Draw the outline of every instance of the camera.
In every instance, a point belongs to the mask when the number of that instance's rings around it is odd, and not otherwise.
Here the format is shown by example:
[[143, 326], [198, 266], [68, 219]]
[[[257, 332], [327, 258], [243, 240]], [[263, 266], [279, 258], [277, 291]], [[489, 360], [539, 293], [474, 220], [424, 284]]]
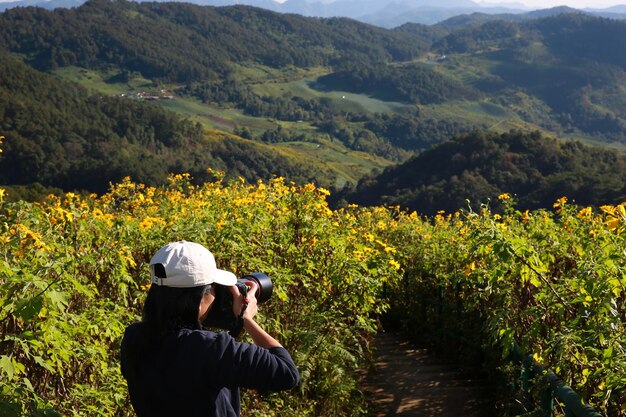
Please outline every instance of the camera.
[[[233, 297], [228, 287], [214, 283], [215, 287], [215, 299], [203, 323], [204, 327], [210, 327], [228, 330], [231, 335], [235, 337], [239, 334], [243, 327], [243, 318], [233, 315]], [[257, 284], [257, 290], [255, 294], [258, 303], [263, 303], [271, 298], [273, 287], [272, 281], [267, 275], [260, 272], [255, 272], [237, 279], [236, 285], [243, 297], [246, 297], [249, 289], [245, 282], [252, 281]]]

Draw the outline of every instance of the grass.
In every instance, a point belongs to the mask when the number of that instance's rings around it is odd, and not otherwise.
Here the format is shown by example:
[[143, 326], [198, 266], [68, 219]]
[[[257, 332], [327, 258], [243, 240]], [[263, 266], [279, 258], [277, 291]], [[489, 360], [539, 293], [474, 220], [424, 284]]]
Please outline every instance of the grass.
[[[260, 136], [264, 131], [274, 129], [279, 125], [291, 132], [306, 134], [307, 141], [266, 144], [258, 142], [259, 146], [267, 146], [298, 161], [305, 161], [319, 167], [321, 175], [335, 179], [335, 186], [341, 187], [347, 183], [354, 183], [374, 169], [381, 169], [392, 164], [388, 160], [362, 152], [351, 151], [338, 141], [331, 141], [309, 123], [278, 121], [268, 118], [247, 116], [237, 109], [207, 105], [194, 98], [175, 96], [175, 100], [162, 100], [154, 103], [202, 124], [206, 128], [231, 133], [237, 128], [247, 127], [254, 136]], [[234, 78], [250, 86], [257, 95], [289, 98], [296, 97], [312, 100], [319, 100], [339, 114], [368, 112], [373, 113], [401, 113], [416, 109], [412, 104], [380, 100], [364, 94], [357, 94], [345, 91], [327, 90], [314, 82], [318, 77], [329, 73], [330, 69], [322, 67], [306, 69], [291, 67], [276, 69], [256, 64], [245, 65], [235, 65]], [[476, 101], [452, 101], [435, 105], [420, 105], [419, 109], [423, 116], [437, 120], [453, 120], [499, 132], [505, 132], [512, 129], [529, 130], [538, 130], [550, 136], [562, 136], [549, 131], [552, 126], [558, 128], [550, 115], [550, 109], [543, 101], [524, 92], [507, 90], [501, 92], [495, 91]], [[74, 67], [65, 67], [55, 72], [59, 77], [77, 82], [91, 90], [110, 95], [155, 90], [156, 86], [149, 80], [136, 76], [125, 82], [111, 82], [118, 73], [114, 71], [96, 71]], [[445, 63], [431, 66], [438, 72], [466, 84], [478, 86], [483, 79], [505, 70], [497, 59], [497, 52], [453, 56]], [[589, 144], [626, 150], [626, 145], [604, 142], [586, 135], [568, 135], [566, 139], [579, 140]], [[622, 86], [618, 92], [601, 104], [615, 108], [624, 103], [625, 90]], [[540, 55], [543, 51], [535, 47], [528, 50], [529, 55]], [[163, 86], [175, 92], [176, 86]]]
[[[597, 139], [591, 136], [580, 134], [569, 134], [565, 135], [557, 135], [557, 139], [568, 140], [572, 140], [579, 141], [592, 146], [597, 146], [597, 147], [614, 149], [620, 151], [626, 151], [626, 144], [619, 142], [609, 142]], [[554, 136], [554, 134], [548, 133], [548, 135]]]
[[478, 82], [490, 73], [496, 67], [497, 63], [484, 58], [485, 57], [466, 54], [461, 54], [451, 57], [449, 61], [441, 65], [437, 65], [433, 67], [437, 72], [450, 77], [466, 85], [473, 85]]
[[390, 161], [362, 152], [353, 151], [346, 149], [340, 145], [326, 141], [321, 143], [305, 142], [287, 142], [275, 145], [280, 149], [287, 154], [303, 156], [307, 158], [307, 162], [326, 167], [336, 175], [335, 187], [340, 188], [349, 183], [356, 184], [358, 180], [375, 169], [381, 169], [392, 164]]
[[162, 107], [172, 111], [189, 117], [191, 120], [199, 122], [207, 128], [224, 130], [230, 132], [234, 131], [235, 127], [248, 127], [253, 134], [259, 134], [266, 130], [272, 129], [276, 127], [276, 122], [268, 119], [248, 116], [238, 109], [230, 108], [221, 108], [204, 104], [197, 100], [189, 98], [176, 97], [174, 100], [161, 101], [159, 102]]
[[284, 82], [265, 83], [253, 85], [253, 91], [259, 95], [290, 98], [291, 97], [300, 97], [306, 99], [321, 99], [334, 110], [340, 112], [361, 112], [382, 113], [401, 112], [413, 106], [405, 103], [385, 101], [371, 97], [365, 94], [357, 94], [345, 91], [337, 90], [328, 91], [323, 89], [314, 82], [317, 77], [310, 77]]
[[425, 116], [436, 120], [443, 119], [452, 119], [464, 122], [464, 123], [477, 126], [484, 125], [488, 130], [505, 131], [520, 128], [534, 130], [541, 130], [539, 126], [525, 122], [513, 112], [503, 107], [485, 100], [476, 102], [470, 101], [452, 101], [441, 104], [420, 106], [420, 112]]
[[77, 83], [90, 90], [106, 94], [118, 94], [134, 92], [145, 90], [156, 88], [152, 81], [138, 76], [130, 79], [127, 83], [117, 82], [106, 82], [120, 73], [116, 71], [96, 71], [72, 66], [60, 68], [54, 73], [60, 77]]
[[315, 67], [306, 69], [290, 66], [279, 69], [272, 68], [255, 63], [251, 63], [244, 66], [237, 64], [233, 65], [235, 79], [248, 84], [271, 83], [283, 83], [308, 78], [316, 78], [329, 72], [329, 68], [319, 67]]
[[349, 150], [341, 142], [328, 140], [326, 135], [320, 135], [315, 127], [305, 122], [276, 121], [246, 116], [236, 109], [218, 109], [196, 103], [191, 103], [187, 100], [176, 100], [169, 102], [165, 102], [163, 106], [172, 106], [177, 112], [183, 112], [200, 111], [191, 119], [201, 121], [207, 128], [232, 132], [233, 125], [248, 127], [255, 137], [264, 130], [273, 129], [279, 125], [288, 130], [297, 134], [301, 133], [312, 139], [310, 142], [301, 141], [287, 142], [267, 145], [283, 152], [288, 151], [291, 156], [302, 158], [308, 163], [315, 161], [318, 166], [327, 168], [337, 175], [336, 187], [341, 187], [347, 182], [355, 183], [363, 176], [375, 169], [381, 169], [392, 164], [390, 161], [367, 153]]

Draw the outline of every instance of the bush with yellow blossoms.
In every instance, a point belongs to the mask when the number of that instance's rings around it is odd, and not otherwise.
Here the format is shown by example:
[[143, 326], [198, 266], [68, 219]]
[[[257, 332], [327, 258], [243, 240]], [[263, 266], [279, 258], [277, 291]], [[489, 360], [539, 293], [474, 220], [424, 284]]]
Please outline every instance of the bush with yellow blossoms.
[[[417, 335], [430, 335], [429, 342], [437, 344], [439, 350], [460, 357], [459, 366], [475, 364], [501, 371], [496, 376], [515, 380], [520, 374], [506, 361], [516, 350], [532, 355], [536, 362], [554, 371], [598, 411], [607, 416], [625, 415], [626, 411], [626, 237], [624, 231], [626, 224], [625, 204], [603, 206], [599, 209], [569, 205], [566, 198], [558, 199], [551, 210], [518, 211], [511, 195], [505, 194], [498, 199], [505, 205], [504, 212], [494, 214], [486, 206], [449, 215], [442, 213], [432, 219], [412, 219], [405, 215], [399, 216], [397, 226], [387, 241], [399, 248], [405, 275], [391, 295], [392, 311], [406, 320], [405, 332]], [[510, 403], [507, 412], [517, 415], [533, 411], [515, 388], [504, 394]], [[554, 413], [562, 411], [556, 402]], [[472, 368], [474, 374], [485, 370]]]
[[387, 223], [386, 211], [363, 216], [348, 210], [331, 211], [326, 202], [328, 191], [313, 185], [297, 186], [280, 178], [251, 185], [242, 180], [225, 184], [220, 180], [200, 186], [193, 185], [188, 175], [175, 175], [165, 187], [149, 187], [126, 180], [112, 186], [109, 194], [83, 197], [70, 193], [38, 203], [0, 203], [0, 353], [0, 415], [133, 416], [119, 365], [119, 345], [125, 326], [140, 318], [140, 311], [149, 283], [147, 264], [153, 253], [167, 242], [183, 239], [202, 243], [214, 252], [220, 267], [241, 274], [262, 270], [274, 279], [275, 297], [261, 308], [260, 321], [291, 351], [303, 376], [298, 391], [261, 397], [248, 391], [244, 399], [244, 415], [279, 416], [357, 415], [365, 413], [366, 403], [358, 390], [355, 369], [363, 365], [369, 350], [368, 340], [376, 328], [376, 316], [387, 308], [380, 296], [384, 284], [396, 278], [398, 265], [394, 260], [394, 249], [376, 237], [378, 227]]
[[240, 275], [259, 270], [273, 277], [276, 295], [260, 309], [259, 321], [291, 351], [302, 375], [302, 383], [295, 391], [266, 395], [244, 392], [244, 416], [367, 416], [367, 402], [358, 387], [357, 368], [366, 367], [379, 318], [385, 312], [410, 335], [425, 335], [444, 352], [460, 354], [468, 364], [488, 352], [495, 366], [517, 346], [557, 373], [599, 411], [608, 416], [626, 412], [626, 308], [625, 205], [580, 208], [560, 198], [552, 209], [518, 212], [514, 197], [504, 193], [499, 200], [505, 211], [494, 214], [487, 206], [427, 218], [395, 208], [350, 206], [332, 211], [327, 204], [328, 191], [310, 184], [299, 187], [280, 178], [251, 184], [239, 179], [226, 184], [218, 172], [215, 181], [195, 186], [187, 174], [172, 176], [164, 187], [149, 187], [127, 179], [111, 186], [108, 194], [81, 196], [69, 193], [37, 203], [9, 203], [0, 196], [0, 416], [133, 416], [119, 364], [119, 345], [125, 326], [138, 319], [149, 283], [147, 263], [154, 252], [168, 242], [183, 239], [202, 243], [213, 251], [220, 267]]

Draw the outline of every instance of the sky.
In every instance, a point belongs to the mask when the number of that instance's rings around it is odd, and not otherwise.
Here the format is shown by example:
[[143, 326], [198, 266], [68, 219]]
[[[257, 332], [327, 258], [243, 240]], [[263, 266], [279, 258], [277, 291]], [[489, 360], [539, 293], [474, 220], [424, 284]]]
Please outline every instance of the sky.
[[564, 5], [576, 8], [605, 8], [617, 5], [626, 4], [626, 0], [474, 0], [475, 2], [484, 4], [495, 3], [521, 3], [529, 7], [536, 8], [547, 8]]
[[[605, 8], [617, 5], [626, 5], [626, 0], [473, 0], [474, 2], [486, 5], [495, 4], [497, 3], [510, 5], [511, 4], [522, 4], [528, 7], [539, 9], [565, 5], [576, 8]], [[15, 0], [0, 0], [0, 3], [11, 1], [17, 1]], [[281, 3], [286, 0], [274, 0]], [[324, 2], [330, 2], [334, 0], [322, 0]], [[313, 3], [320, 0], [309, 0]], [[445, 5], [445, 0], [441, 1]]]

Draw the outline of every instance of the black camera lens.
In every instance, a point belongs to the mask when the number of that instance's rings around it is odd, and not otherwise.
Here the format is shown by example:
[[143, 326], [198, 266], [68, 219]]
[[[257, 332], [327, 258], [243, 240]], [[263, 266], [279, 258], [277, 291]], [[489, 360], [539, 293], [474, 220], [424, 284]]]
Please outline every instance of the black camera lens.
[[[217, 284], [215, 284], [215, 299], [203, 323], [202, 324], [207, 327], [214, 327], [229, 330], [232, 336], [236, 336], [241, 330], [243, 322], [241, 318], [234, 315], [232, 310], [233, 306], [233, 297], [228, 287]], [[273, 290], [273, 285], [271, 279], [265, 274], [258, 272], [254, 272], [237, 279], [237, 285], [241, 293], [245, 295], [247, 292], [247, 288], [244, 282], [251, 281], [256, 283], [258, 288], [255, 294], [258, 303], [263, 303], [271, 298]]]
[[242, 277], [237, 280], [241, 282], [250, 281], [254, 281], [259, 286], [255, 295], [257, 299], [258, 303], [263, 303], [271, 298], [273, 290], [273, 285], [271, 279], [265, 274], [259, 272], [255, 272]]

